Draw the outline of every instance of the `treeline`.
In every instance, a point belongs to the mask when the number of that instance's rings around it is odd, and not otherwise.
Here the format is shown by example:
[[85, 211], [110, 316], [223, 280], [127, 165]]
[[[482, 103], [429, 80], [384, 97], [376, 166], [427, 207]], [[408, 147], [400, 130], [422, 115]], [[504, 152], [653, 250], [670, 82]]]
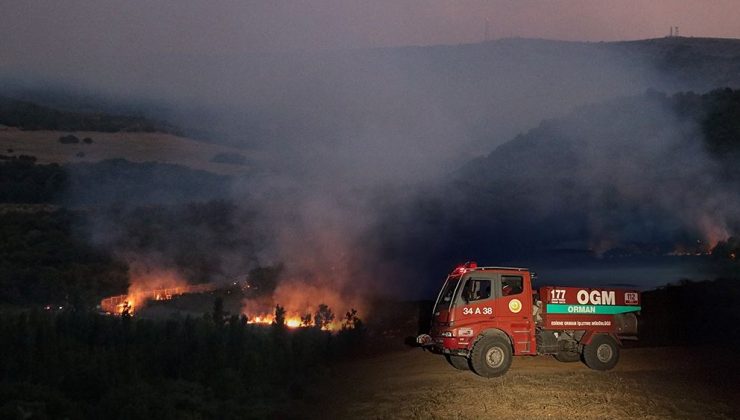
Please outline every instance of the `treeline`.
[[[116, 259], [111, 250], [158, 257], [162, 263], [177, 267], [184, 276], [194, 282], [207, 282], [220, 275], [224, 266], [222, 258], [239, 253], [247, 269], [253, 261], [249, 259], [262, 236], [249, 227], [254, 216], [247, 210], [241, 211], [233, 203], [217, 199], [226, 195], [231, 182], [229, 178], [174, 165], [139, 163], [115, 160], [89, 164], [36, 164], [32, 157], [14, 157], [0, 160], [0, 304], [74, 306], [91, 308], [104, 296], [125, 293], [128, 281], [128, 267]], [[92, 244], [88, 228], [93, 225], [105, 233]]]
[[287, 329], [280, 325], [264, 326], [247, 324], [247, 318], [234, 316], [224, 320], [209, 314], [201, 318], [173, 318], [161, 321], [124, 317], [108, 317], [82, 312], [68, 311], [56, 314], [35, 311], [0, 315], [0, 418], [16, 418], [22, 414], [35, 418], [211, 418], [226, 419], [296, 417], [298, 413], [291, 413], [291, 404], [323, 398], [314, 387], [323, 365], [361, 348], [363, 329], [345, 329], [334, 335], [316, 328]]
[[20, 128], [24, 130], [92, 131], [107, 132], [160, 132], [181, 135], [181, 131], [176, 127], [170, 124], [138, 116], [111, 115], [102, 113], [88, 113], [64, 111], [40, 105], [30, 102], [0, 97], [0, 124]]
[[736, 165], [740, 152], [740, 91], [728, 88], [715, 90], [705, 94], [697, 94], [692, 92], [675, 94], [672, 98], [673, 106], [680, 116], [694, 119], [700, 126], [703, 134], [706, 147], [715, 157], [721, 160], [732, 160]]
[[0, 203], [51, 203], [57, 201], [65, 191], [67, 187], [68, 176], [63, 167], [57, 164], [38, 165], [35, 158], [30, 156], [9, 157], [0, 155]]
[[200, 202], [228, 197], [232, 183], [232, 178], [200, 170], [192, 169], [181, 165], [151, 162], [131, 162], [124, 159], [111, 159], [93, 163], [84, 162], [64, 165], [69, 177], [68, 188], [65, 192], [66, 204], [73, 206], [104, 206], [114, 204], [124, 204], [128, 206], [146, 206], [177, 203]]
[[35, 157], [22, 155], [17, 157], [0, 155], [0, 203], [51, 203], [75, 206], [103, 206], [124, 202], [128, 205], [139, 205], [166, 204], [205, 201], [221, 198], [227, 196], [233, 182], [230, 177], [192, 169], [180, 165], [149, 162], [138, 163], [120, 159], [112, 159], [93, 163], [55, 164], [37, 164]]
[[83, 214], [62, 210], [40, 209], [36, 211], [3, 211], [0, 218], [0, 304], [21, 305], [50, 305], [66, 307], [92, 308], [101, 296], [125, 293], [128, 287], [128, 267], [105, 252], [94, 248], [74, 229], [76, 225], [84, 222]]
[[[211, 201], [171, 206], [153, 206], [128, 210], [113, 207], [95, 211], [72, 211], [53, 206], [0, 204], [0, 304], [74, 306], [91, 309], [102, 297], [126, 293], [128, 285], [128, 266], [114, 255], [141, 255], [156, 259], [164, 267], [176, 267], [179, 274], [192, 283], [209, 282], [247, 272], [254, 263], [253, 256], [264, 238], [256, 229], [249, 213], [241, 211], [228, 201]], [[255, 292], [268, 293], [274, 289], [280, 266], [250, 269], [250, 277]], [[106, 235], [91, 243], [87, 229], [92, 223]]]

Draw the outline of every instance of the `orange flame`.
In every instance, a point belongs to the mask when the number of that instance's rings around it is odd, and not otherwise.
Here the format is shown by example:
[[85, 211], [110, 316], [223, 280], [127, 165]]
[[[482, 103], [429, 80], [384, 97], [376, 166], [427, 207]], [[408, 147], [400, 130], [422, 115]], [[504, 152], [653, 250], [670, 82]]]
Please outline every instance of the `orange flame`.
[[121, 315], [125, 313], [132, 314], [139, 308], [144, 306], [149, 300], [168, 300], [175, 296], [190, 293], [200, 293], [210, 291], [216, 289], [215, 285], [208, 283], [193, 285], [189, 285], [173, 271], [151, 271], [132, 279], [127, 294], [109, 297], [102, 300], [100, 305], [102, 310], [108, 313]]
[[[285, 326], [292, 329], [314, 327], [315, 325], [313, 321], [307, 324], [305, 324], [300, 316], [296, 314], [291, 314], [285, 316]], [[270, 314], [262, 314], [249, 319], [248, 318], [247, 324], [256, 324], [271, 325], [274, 321], [274, 315]], [[342, 322], [335, 319], [321, 328], [324, 330], [333, 332], [338, 331], [342, 328]]]
[[[345, 312], [355, 308], [362, 314], [365, 306], [363, 302], [355, 296], [348, 296], [337, 291], [326, 285], [309, 284], [308, 282], [296, 280], [285, 280], [279, 284], [271, 297], [259, 299], [246, 299], [241, 311], [248, 316], [248, 323], [259, 324], [272, 324], [274, 320], [274, 311], [276, 305], [286, 308], [285, 325], [291, 328], [314, 326], [313, 319], [321, 303], [327, 305], [334, 315], [334, 320], [325, 325], [322, 329], [330, 331], [337, 331], [341, 329]], [[307, 326], [302, 318], [309, 314], [312, 320]]]

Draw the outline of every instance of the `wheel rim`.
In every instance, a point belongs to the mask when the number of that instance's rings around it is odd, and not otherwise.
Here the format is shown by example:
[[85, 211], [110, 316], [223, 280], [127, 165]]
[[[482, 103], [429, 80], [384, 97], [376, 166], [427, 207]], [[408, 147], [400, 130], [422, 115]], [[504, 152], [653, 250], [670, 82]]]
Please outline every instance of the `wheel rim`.
[[503, 364], [504, 360], [504, 353], [502, 349], [498, 347], [491, 347], [486, 353], [486, 362], [489, 367], [495, 368], [499, 367]]
[[608, 362], [612, 359], [613, 355], [613, 351], [611, 346], [607, 344], [601, 344], [597, 349], [597, 357], [600, 362], [604, 363]]

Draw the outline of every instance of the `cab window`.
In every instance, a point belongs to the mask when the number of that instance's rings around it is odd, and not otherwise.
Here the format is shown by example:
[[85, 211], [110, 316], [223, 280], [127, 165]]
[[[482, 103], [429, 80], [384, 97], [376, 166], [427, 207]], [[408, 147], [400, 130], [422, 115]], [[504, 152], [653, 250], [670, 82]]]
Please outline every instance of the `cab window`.
[[470, 302], [491, 298], [491, 279], [469, 279], [466, 283], [462, 291], [461, 296], [465, 301]]
[[[440, 293], [439, 300], [437, 303], [437, 307], [449, 307], [451, 300], [460, 280], [459, 276], [455, 277], [449, 277], [446, 281], [445, 285], [442, 292]], [[437, 310], [435, 307], [435, 313]]]
[[523, 289], [523, 278], [520, 276], [509, 276], [505, 275], [501, 277], [501, 296], [509, 296], [518, 294], [522, 293]]

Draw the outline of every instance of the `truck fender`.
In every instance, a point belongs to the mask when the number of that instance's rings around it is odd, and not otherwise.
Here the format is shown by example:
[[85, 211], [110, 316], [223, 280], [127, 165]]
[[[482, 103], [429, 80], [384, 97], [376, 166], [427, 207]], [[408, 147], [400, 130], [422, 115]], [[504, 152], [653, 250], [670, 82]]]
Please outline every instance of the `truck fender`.
[[586, 331], [581, 338], [579, 342], [580, 345], [586, 345], [590, 344], [594, 336], [603, 334], [611, 336], [621, 348], [622, 344], [621, 340], [615, 334], [598, 332], [590, 331]]
[[513, 343], [511, 337], [507, 333], [502, 330], [495, 328], [491, 328], [483, 331], [476, 337], [477, 338], [470, 343], [469, 349], [472, 349], [478, 341], [484, 337], [489, 336], [499, 336], [506, 339], [513, 348]]

